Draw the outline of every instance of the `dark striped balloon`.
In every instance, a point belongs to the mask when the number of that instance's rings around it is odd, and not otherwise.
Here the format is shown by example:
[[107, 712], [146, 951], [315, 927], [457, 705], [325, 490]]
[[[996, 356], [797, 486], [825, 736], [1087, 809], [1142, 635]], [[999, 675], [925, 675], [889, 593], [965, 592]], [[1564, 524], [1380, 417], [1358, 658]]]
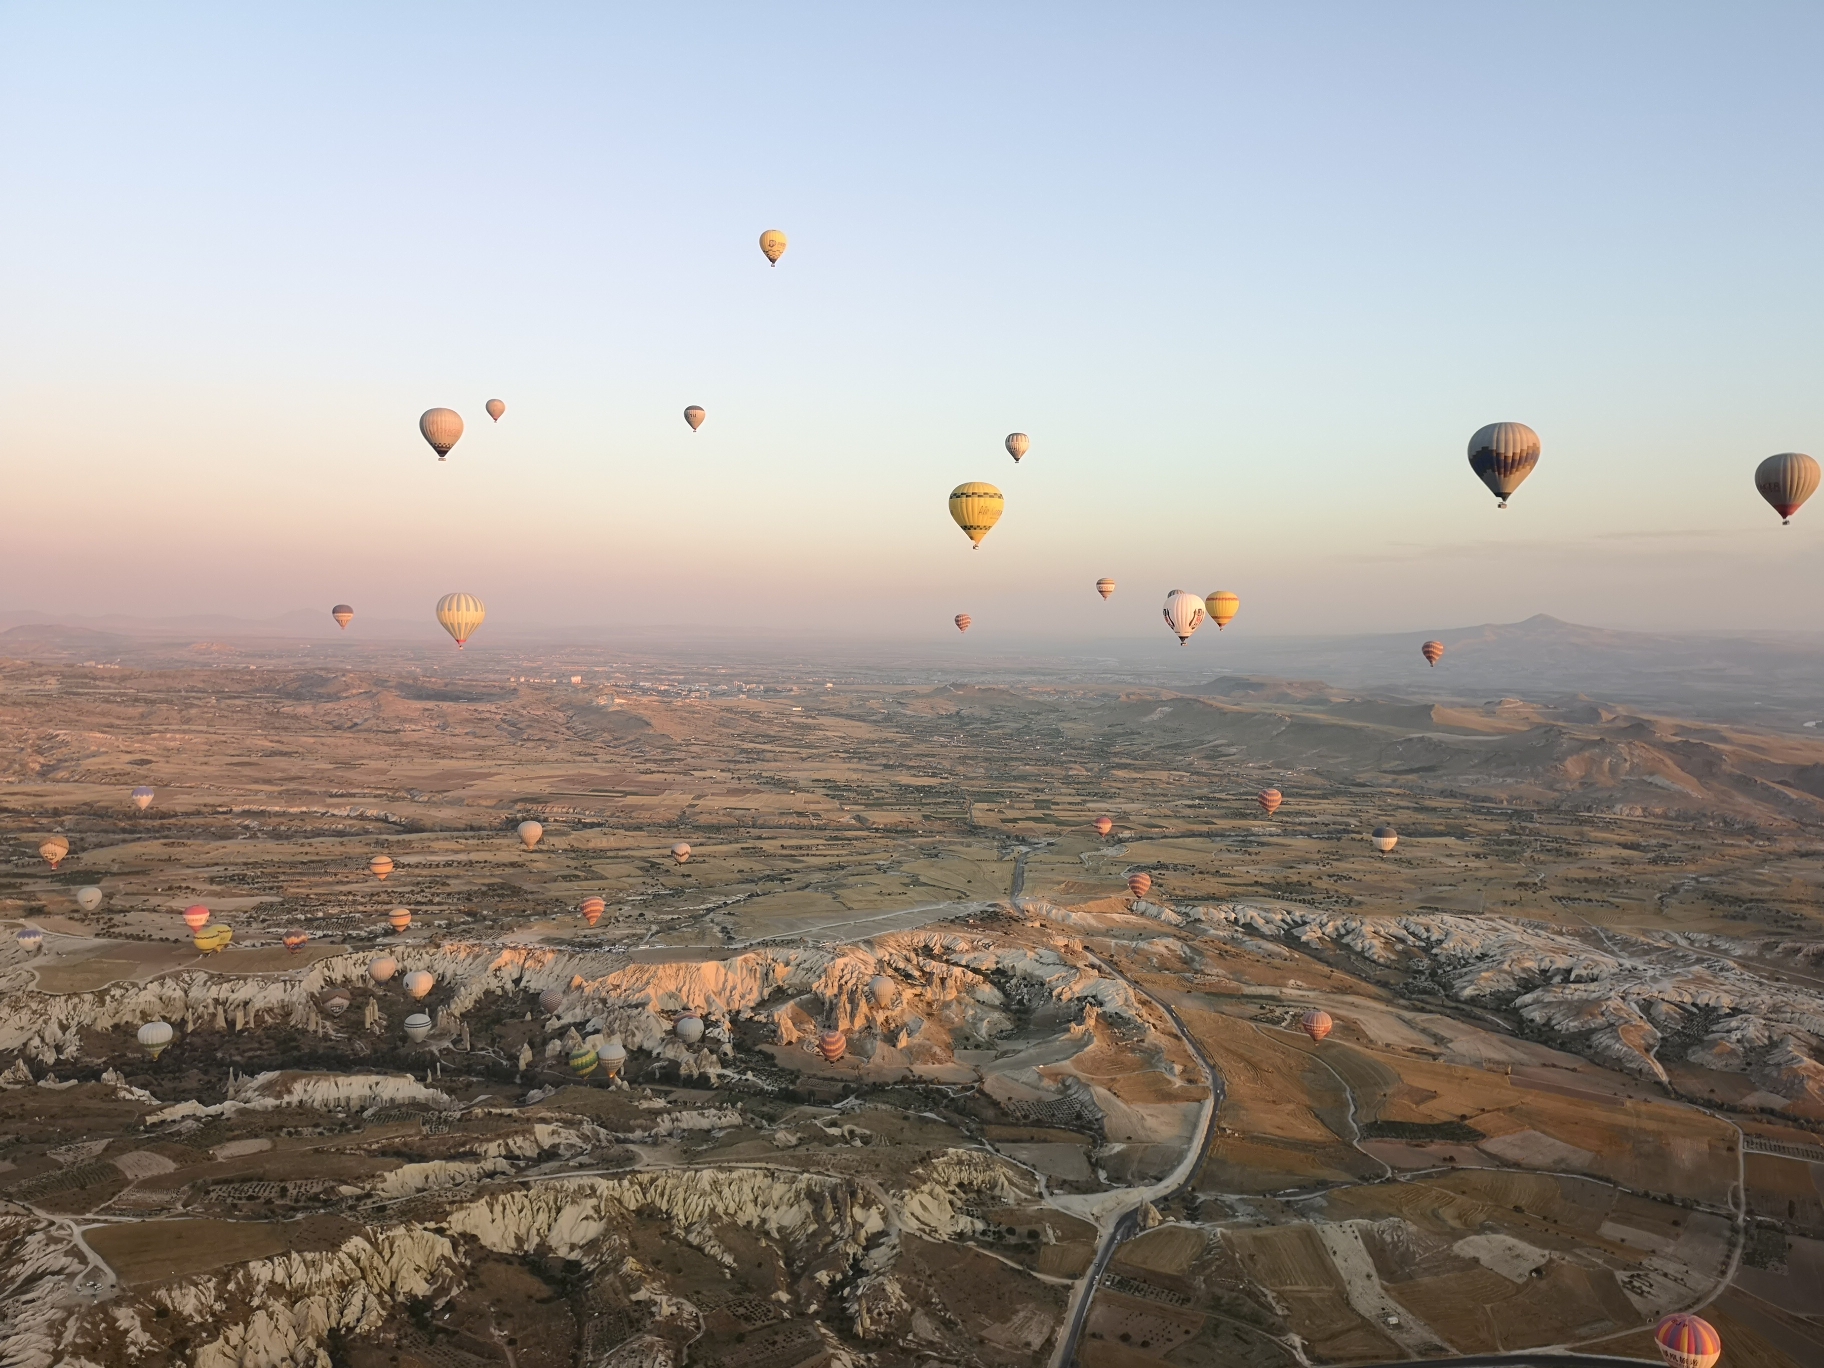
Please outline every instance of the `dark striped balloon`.
[[1502, 422], [1488, 425], [1478, 430], [1471, 438], [1468, 447], [1468, 457], [1472, 470], [1500, 500], [1499, 507], [1505, 508], [1509, 498], [1530, 474], [1538, 462], [1541, 446], [1539, 437], [1531, 428], [1522, 423]]
[[1434, 640], [1428, 640], [1422, 644], [1421, 651], [1428, 664], [1434, 667], [1437, 662], [1445, 653], [1445, 648], [1441, 642]]
[[1755, 485], [1762, 497], [1781, 515], [1783, 522], [1789, 524], [1792, 516], [1816, 491], [1820, 483], [1820, 464], [1806, 453], [1786, 452], [1768, 457], [1759, 464], [1755, 473]]
[[967, 632], [972, 623], [972, 617], [965, 613], [960, 613], [955, 616], [954, 621], [955, 625], [960, 632]]

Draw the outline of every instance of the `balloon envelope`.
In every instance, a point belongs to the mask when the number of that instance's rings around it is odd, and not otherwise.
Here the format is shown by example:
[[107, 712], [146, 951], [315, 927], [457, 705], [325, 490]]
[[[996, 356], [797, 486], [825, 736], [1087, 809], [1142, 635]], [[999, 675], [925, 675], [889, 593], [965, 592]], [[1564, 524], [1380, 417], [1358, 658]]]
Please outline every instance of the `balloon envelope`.
[[149, 786], [138, 786], [132, 792], [131, 798], [137, 808], [142, 811], [149, 807], [154, 798], [154, 789]]
[[353, 608], [346, 604], [337, 604], [332, 609], [332, 618], [344, 631], [355, 614]]
[[1383, 854], [1391, 852], [1397, 844], [1399, 839], [1397, 831], [1390, 826], [1379, 826], [1372, 831], [1371, 840], [1376, 850]]
[[688, 1044], [694, 1044], [701, 1040], [704, 1034], [704, 1024], [701, 1018], [692, 1013], [678, 1018], [674, 1025], [674, 1032], [678, 1038]]
[[378, 879], [383, 881], [394, 869], [394, 863], [390, 857], [384, 854], [378, 854], [371, 858], [368, 866], [370, 870]]
[[79, 908], [86, 912], [92, 912], [98, 909], [102, 904], [104, 896], [102, 891], [99, 887], [87, 886], [78, 890], [74, 897]]
[[1790, 523], [1791, 517], [1818, 489], [1821, 475], [1819, 463], [1806, 453], [1788, 452], [1769, 456], [1758, 465], [1754, 477], [1757, 490], [1782, 518], [1784, 523]]
[[870, 980], [869, 987], [870, 997], [876, 1006], [883, 1008], [891, 1006], [898, 996], [898, 987], [893, 979], [885, 975], [876, 975]]
[[1097, 818], [1093, 824], [1095, 829], [1099, 835], [1105, 837], [1109, 835], [1112, 830], [1113, 824], [1112, 819], [1106, 816]]
[[200, 953], [220, 953], [232, 941], [233, 935], [232, 929], [225, 924], [213, 923], [194, 933], [193, 943]]
[[1104, 576], [1096, 581], [1096, 590], [1105, 601], [1112, 595], [1116, 588], [1116, 580]]
[[21, 929], [17, 934], [17, 943], [29, 953], [34, 953], [39, 950], [42, 945], [44, 936], [42, 930], [33, 926], [28, 926]]
[[346, 990], [337, 989], [325, 996], [320, 1003], [320, 1009], [333, 1017], [338, 1017], [346, 1012], [351, 1003], [351, 998]]
[[605, 1073], [612, 1077], [618, 1075], [625, 1064], [627, 1052], [623, 1044], [618, 1039], [610, 1041], [599, 1047], [597, 1052], [599, 1061]]
[[1001, 517], [1004, 509], [1004, 497], [997, 487], [985, 482], [971, 481], [958, 485], [950, 494], [948, 504], [951, 516], [978, 549], [981, 542]]
[[592, 927], [598, 923], [605, 911], [605, 901], [599, 897], [592, 896], [583, 900], [579, 910], [586, 923]]
[[1280, 807], [1284, 797], [1277, 788], [1268, 788], [1260, 793], [1257, 800], [1262, 809], [1270, 816]]
[[1204, 602], [1195, 595], [1181, 590], [1174, 590], [1168, 597], [1162, 610], [1165, 622], [1183, 645], [1205, 619], [1206, 613]]
[[438, 601], [435, 612], [436, 620], [456, 642], [460, 650], [485, 618], [485, 605], [473, 595], [458, 592], [447, 594]]
[[516, 829], [516, 833], [526, 849], [531, 850], [536, 846], [542, 837], [544, 830], [541, 823], [531, 820], [520, 822]]
[[684, 410], [684, 418], [693, 432], [699, 429], [707, 415], [703, 407], [696, 405], [691, 405]]
[[1005, 447], [1017, 464], [1030, 448], [1030, 440], [1027, 434], [1016, 432], [1008, 435], [1005, 440]]
[[954, 619], [954, 624], [960, 632], [966, 633], [969, 628], [972, 624], [972, 617], [965, 613], [958, 613]]
[[388, 917], [389, 926], [397, 933], [402, 933], [411, 926], [412, 914], [409, 909], [402, 907], [396, 907], [389, 912]]
[[309, 940], [308, 934], [301, 930], [293, 929], [285, 932], [282, 941], [287, 951], [293, 954], [299, 953]]
[[186, 926], [193, 932], [201, 930], [210, 921], [210, 911], [205, 905], [195, 905], [186, 909], [182, 915]]
[[54, 835], [41, 842], [37, 852], [55, 869], [69, 851], [69, 841], [60, 835]]
[[1228, 591], [1215, 591], [1205, 598], [1206, 615], [1218, 626], [1219, 631], [1238, 614], [1239, 600], [1237, 595]]
[[1428, 640], [1422, 644], [1421, 649], [1422, 654], [1430, 666], [1434, 667], [1437, 662], [1445, 653], [1445, 648], [1442, 643], [1435, 640]]
[[759, 246], [769, 263], [775, 266], [787, 249], [788, 241], [786, 234], [775, 229], [767, 229], [760, 235]]
[[436, 981], [435, 976], [427, 971], [419, 970], [407, 974], [402, 981], [402, 986], [413, 999], [423, 999], [434, 989]]
[[1665, 1363], [1671, 1368], [1711, 1368], [1721, 1356], [1722, 1344], [1720, 1336], [1712, 1325], [1700, 1317], [1689, 1313], [1674, 1313], [1661, 1320], [1655, 1331], [1655, 1342]]
[[596, 1049], [585, 1046], [570, 1053], [568, 1057], [568, 1064], [573, 1073], [580, 1077], [588, 1077], [599, 1065], [599, 1056]]
[[1502, 422], [1485, 426], [1474, 434], [1468, 443], [1468, 457], [1472, 470], [1499, 499], [1499, 506], [1505, 508], [1509, 499], [1538, 463], [1541, 447], [1539, 436], [1524, 423]]
[[1131, 894], [1137, 898], [1144, 897], [1149, 892], [1153, 882], [1150, 874], [1142, 871], [1133, 873], [1128, 877], [1127, 882]]
[[406, 1037], [415, 1042], [420, 1042], [427, 1038], [432, 1029], [432, 1020], [427, 1013], [413, 1013], [406, 1016], [403, 1026]]
[[461, 417], [451, 409], [439, 407], [427, 410], [421, 417], [419, 423], [421, 434], [443, 460], [461, 437], [464, 427]]
[[688, 843], [680, 842], [672, 846], [670, 852], [674, 859], [679, 864], [686, 863], [690, 858], [692, 852]]
[[384, 955], [369, 962], [368, 973], [371, 979], [377, 983], [383, 983], [391, 979], [397, 971], [397, 962], [391, 955]]
[[1300, 1028], [1315, 1042], [1323, 1040], [1333, 1030], [1333, 1020], [1327, 1012], [1313, 1009], [1304, 1013], [1300, 1021]]
[[159, 1019], [142, 1025], [136, 1033], [137, 1042], [155, 1061], [167, 1046], [174, 1040], [174, 1028], [169, 1024]]
[[562, 1005], [564, 994], [558, 988], [548, 988], [539, 995], [538, 1002], [539, 1008], [547, 1015], [554, 1014]]
[[507, 409], [503, 401], [495, 398], [486, 402], [485, 409], [491, 419], [497, 422]]
[[832, 1029], [821, 1032], [817, 1040], [817, 1052], [827, 1063], [834, 1063], [840, 1060], [846, 1052], [846, 1036], [842, 1031]]

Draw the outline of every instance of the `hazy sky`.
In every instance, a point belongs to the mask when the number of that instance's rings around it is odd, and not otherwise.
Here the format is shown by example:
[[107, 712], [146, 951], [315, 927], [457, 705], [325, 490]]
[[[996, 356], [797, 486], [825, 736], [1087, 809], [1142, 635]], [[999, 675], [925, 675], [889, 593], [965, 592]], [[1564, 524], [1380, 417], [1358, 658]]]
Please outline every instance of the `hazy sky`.
[[[805, 621], [916, 637], [970, 611], [978, 633], [1156, 631], [1166, 590], [1233, 588], [1244, 602], [1231, 634], [1440, 628], [1545, 613], [1617, 627], [1824, 625], [1824, 496], [1786, 529], [1751, 488], [1755, 462], [1778, 450], [1824, 451], [1819, 63], [1824, 11], [1815, 6], [1347, 4], [1328, 6], [111, 6], [0, 6], [0, 456], [8, 476], [0, 610], [271, 615], [348, 600], [373, 618], [424, 615], [443, 591], [475, 592], [496, 619], [764, 628]], [[1468, 434], [1503, 418], [1531, 423], [1545, 443], [1540, 468], [1503, 513], [1466, 467]], [[1006, 518], [975, 553], [944, 508], [951, 486], [987, 478], [1007, 492]], [[456, 407], [469, 432], [441, 467], [415, 430], [422, 409]], [[792, 238], [777, 270], [755, 245], [767, 226]], [[999, 445], [1016, 428], [1034, 444], [1017, 468]], [[1090, 587], [1104, 573], [1122, 585], [1105, 606]], [[680, 416], [694, 402], [710, 415], [694, 436]]]

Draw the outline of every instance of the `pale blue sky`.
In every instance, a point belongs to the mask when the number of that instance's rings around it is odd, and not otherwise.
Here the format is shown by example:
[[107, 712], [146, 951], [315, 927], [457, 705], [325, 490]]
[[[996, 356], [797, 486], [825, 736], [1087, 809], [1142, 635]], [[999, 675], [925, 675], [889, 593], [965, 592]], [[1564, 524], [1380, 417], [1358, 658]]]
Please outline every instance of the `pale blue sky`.
[[[1823, 625], [1824, 498], [1784, 530], [1751, 489], [1753, 464], [1776, 450], [1824, 452], [1819, 69], [1824, 12], [1812, 6], [1543, 5], [1079, 6], [11, 6], [0, 7], [0, 448], [10, 491], [0, 610], [278, 613], [348, 600], [374, 617], [418, 615], [453, 588], [482, 595], [494, 616], [601, 624], [850, 622], [915, 638], [965, 610], [994, 632], [1155, 632], [1165, 590], [1233, 588], [1244, 600], [1233, 634], [1441, 628], [1540, 612], [1618, 627]], [[1542, 464], [1504, 513], [1468, 472], [1463, 445], [1476, 426], [1511, 418], [1539, 430]], [[997, 482], [1009, 513], [977, 554], [947, 518], [944, 495], [964, 478]], [[414, 428], [433, 403], [459, 409], [469, 432], [441, 468]], [[785, 261], [769, 271], [754, 240], [768, 226], [791, 234]], [[999, 444], [1016, 427], [1034, 438], [1017, 469]], [[1110, 606], [1090, 589], [1100, 573], [1122, 582]], [[679, 414], [695, 401], [710, 417], [694, 437]]]

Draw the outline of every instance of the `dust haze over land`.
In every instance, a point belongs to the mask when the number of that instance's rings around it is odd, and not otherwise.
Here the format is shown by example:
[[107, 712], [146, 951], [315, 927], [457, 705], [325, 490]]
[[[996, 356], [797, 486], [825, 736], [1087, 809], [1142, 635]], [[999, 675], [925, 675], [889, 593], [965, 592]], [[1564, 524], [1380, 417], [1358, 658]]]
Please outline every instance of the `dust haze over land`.
[[[1004, 1368], [1295, 1365], [1558, 1346], [1640, 1355], [1659, 1314], [1699, 1306], [1746, 1362], [1798, 1368], [1824, 1351], [1815, 1315], [1824, 1234], [1824, 739], [1806, 726], [1806, 643], [1697, 644], [1541, 622], [1451, 632], [1435, 672], [1406, 637], [1111, 645], [1109, 656], [823, 644], [513, 640], [387, 640], [301, 623], [23, 623], [0, 635], [0, 916], [44, 941], [0, 943], [0, 1195], [10, 1248], [3, 1348], [18, 1363], [303, 1363], [398, 1368], [779, 1368], [968, 1361]], [[176, 913], [199, 902], [234, 932], [227, 951], [199, 956]], [[135, 1039], [148, 1021], [174, 1028], [156, 1060]], [[1337, 1023], [1320, 1044], [1296, 1028], [1312, 1007]], [[36, 852], [53, 832], [70, 845], [55, 871]], [[1365, 839], [1383, 823], [1401, 832], [1387, 857]], [[1255, 795], [1271, 783], [1286, 799], [1269, 819]]]

